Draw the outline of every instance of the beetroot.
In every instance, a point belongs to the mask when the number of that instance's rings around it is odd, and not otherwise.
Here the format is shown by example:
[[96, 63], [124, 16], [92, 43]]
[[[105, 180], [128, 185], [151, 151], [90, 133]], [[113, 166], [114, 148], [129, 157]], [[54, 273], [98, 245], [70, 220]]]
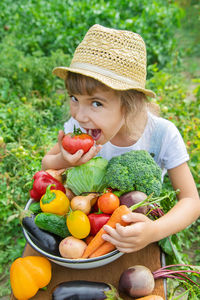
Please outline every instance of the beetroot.
[[[120, 203], [121, 205], [125, 205], [129, 207], [131, 207], [133, 205], [143, 201], [147, 198], [147, 195], [145, 193], [138, 191], [133, 191], [129, 192], [120, 196]], [[143, 206], [139, 207], [133, 212], [135, 212], [145, 214], [148, 212], [148, 205]]]
[[[187, 273], [190, 273], [195, 276], [199, 277], [200, 272], [196, 270], [194, 266], [182, 264], [175, 265], [171, 265], [165, 266], [161, 268], [154, 272], [151, 272], [147, 267], [140, 265], [136, 265], [129, 268], [124, 271], [121, 275], [119, 281], [119, 291], [128, 295], [133, 298], [146, 296], [151, 294], [153, 292], [155, 284], [155, 280], [161, 278], [172, 278], [176, 280], [180, 280], [187, 283], [186, 287], [190, 290], [190, 289], [194, 290], [194, 286], [196, 286], [199, 292], [200, 285], [194, 281], [189, 277]], [[177, 267], [179, 268], [175, 270], [171, 268]], [[187, 267], [186, 269], [182, 269], [182, 267]]]
[[119, 283], [119, 291], [127, 294], [132, 297], [136, 297], [145, 296], [151, 294], [154, 289], [155, 283], [154, 278], [152, 273], [149, 269], [144, 266], [139, 265], [135, 265], [135, 266], [129, 268], [123, 272], [120, 278]]

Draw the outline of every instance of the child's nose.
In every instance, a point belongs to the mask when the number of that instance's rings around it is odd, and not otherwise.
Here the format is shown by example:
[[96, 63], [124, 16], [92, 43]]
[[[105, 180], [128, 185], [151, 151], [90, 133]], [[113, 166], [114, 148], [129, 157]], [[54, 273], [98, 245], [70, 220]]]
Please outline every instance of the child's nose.
[[88, 113], [86, 109], [78, 107], [80, 108], [78, 109], [77, 110], [75, 114], [75, 118], [78, 122], [82, 122], [83, 123], [88, 121]]

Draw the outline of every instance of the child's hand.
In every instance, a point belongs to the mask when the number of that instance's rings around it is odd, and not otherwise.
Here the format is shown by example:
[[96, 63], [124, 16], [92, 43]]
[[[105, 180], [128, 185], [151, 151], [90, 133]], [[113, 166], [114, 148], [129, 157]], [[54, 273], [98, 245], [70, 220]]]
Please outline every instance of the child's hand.
[[60, 130], [58, 136], [58, 143], [60, 148], [61, 154], [63, 158], [71, 167], [80, 165], [85, 163], [91, 159], [91, 158], [95, 157], [102, 147], [103, 146], [99, 145], [94, 144], [87, 153], [84, 154], [84, 152], [82, 149], [77, 151], [75, 154], [71, 154], [65, 150], [62, 146], [62, 140], [64, 136], [65, 135], [63, 131]]
[[124, 221], [131, 224], [124, 226], [119, 225], [121, 224], [116, 224], [116, 229], [106, 225], [104, 227], [105, 231], [109, 234], [103, 234], [103, 239], [110, 242], [115, 245], [118, 250], [122, 252], [128, 253], [137, 251], [143, 248], [147, 245], [154, 241], [155, 236], [154, 235], [155, 231], [155, 227], [154, 222], [144, 215], [139, 213], [130, 213], [122, 217]]

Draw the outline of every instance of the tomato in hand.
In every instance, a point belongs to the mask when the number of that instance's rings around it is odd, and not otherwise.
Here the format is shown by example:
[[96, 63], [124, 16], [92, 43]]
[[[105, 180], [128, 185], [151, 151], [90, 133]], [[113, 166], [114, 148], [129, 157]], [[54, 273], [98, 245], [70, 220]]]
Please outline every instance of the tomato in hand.
[[115, 209], [119, 207], [120, 203], [120, 201], [118, 197], [114, 194], [110, 192], [107, 192], [98, 198], [98, 206], [99, 208], [103, 213], [112, 214]]
[[84, 153], [88, 152], [90, 148], [94, 145], [94, 141], [92, 137], [88, 134], [84, 133], [78, 128], [79, 129], [74, 128], [74, 132], [65, 135], [62, 140], [62, 145], [65, 150], [71, 154], [73, 154], [77, 152], [77, 151], [81, 149], [85, 152]]
[[90, 231], [90, 222], [86, 214], [83, 212], [79, 210], [71, 211], [73, 210], [71, 210], [67, 217], [66, 222], [69, 232], [71, 233], [73, 237], [80, 239], [86, 238], [89, 235]]

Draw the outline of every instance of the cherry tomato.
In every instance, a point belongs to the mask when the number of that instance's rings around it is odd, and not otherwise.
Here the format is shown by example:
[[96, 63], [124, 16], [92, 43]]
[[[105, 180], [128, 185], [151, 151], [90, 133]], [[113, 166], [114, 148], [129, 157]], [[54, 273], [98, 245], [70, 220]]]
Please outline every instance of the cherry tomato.
[[79, 210], [74, 210], [76, 211], [72, 211], [68, 214], [66, 222], [68, 229], [72, 235], [73, 236], [76, 238], [81, 239], [85, 238], [89, 235], [90, 231], [90, 222], [86, 214]]
[[120, 201], [118, 197], [114, 194], [110, 192], [107, 192], [98, 198], [98, 206], [99, 208], [103, 213], [112, 214], [115, 209], [120, 206]]
[[84, 153], [88, 152], [90, 148], [94, 145], [94, 141], [92, 137], [91, 136], [87, 134], [82, 132], [79, 127], [78, 129], [74, 128], [74, 132], [65, 135], [62, 140], [62, 145], [65, 150], [71, 154], [73, 154], [77, 152], [77, 151], [81, 149], [85, 152]]

